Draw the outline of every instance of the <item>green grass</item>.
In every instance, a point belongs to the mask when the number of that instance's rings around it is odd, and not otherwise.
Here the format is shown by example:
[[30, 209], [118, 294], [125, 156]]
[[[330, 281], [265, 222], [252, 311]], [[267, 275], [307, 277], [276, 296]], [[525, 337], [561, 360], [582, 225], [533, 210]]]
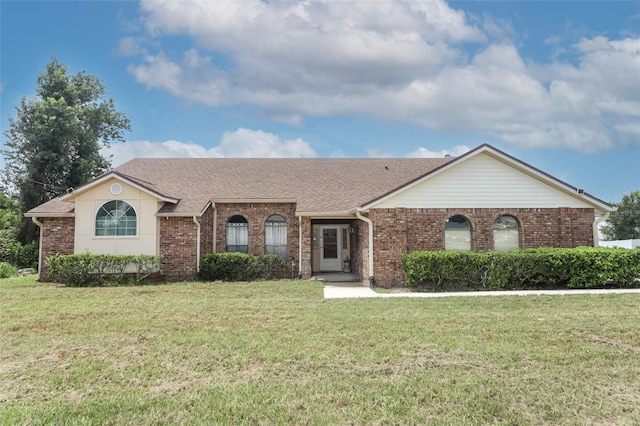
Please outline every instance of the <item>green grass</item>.
[[321, 283], [302, 281], [247, 283], [181, 283], [151, 286], [95, 288], [69, 288], [35, 282], [33, 277], [0, 280], [0, 424], [366, 424], [640, 424], [640, 295], [546, 296], [480, 298], [323, 300]]

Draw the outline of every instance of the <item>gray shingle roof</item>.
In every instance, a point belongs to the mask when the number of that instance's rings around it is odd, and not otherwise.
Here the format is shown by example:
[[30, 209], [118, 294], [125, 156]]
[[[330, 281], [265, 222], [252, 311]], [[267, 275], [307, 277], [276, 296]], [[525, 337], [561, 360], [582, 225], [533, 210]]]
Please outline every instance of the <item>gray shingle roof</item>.
[[[346, 212], [384, 195], [432, 171], [455, 159], [453, 158], [434, 158], [408, 159], [404, 158], [360, 159], [351, 158], [341, 159], [318, 158], [314, 159], [281, 159], [224, 158], [206, 159], [180, 158], [173, 159], [153, 158], [138, 158], [116, 167], [113, 172], [165, 197], [180, 199], [177, 204], [167, 204], [162, 208], [161, 213], [186, 214], [196, 214], [202, 211], [211, 199], [230, 200], [264, 199], [296, 200], [298, 213], [318, 212], [337, 213]], [[56, 199], [33, 209], [29, 213], [59, 213], [72, 211], [73, 203], [60, 201]]]

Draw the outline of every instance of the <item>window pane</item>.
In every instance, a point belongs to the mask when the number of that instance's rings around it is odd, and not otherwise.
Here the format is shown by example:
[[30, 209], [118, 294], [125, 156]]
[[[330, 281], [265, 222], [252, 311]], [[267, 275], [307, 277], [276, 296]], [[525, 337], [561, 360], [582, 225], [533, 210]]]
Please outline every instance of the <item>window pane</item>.
[[499, 251], [505, 251], [513, 249], [517, 249], [520, 247], [519, 242], [519, 228], [517, 220], [513, 217], [508, 215], [502, 215], [494, 223], [494, 250]]
[[284, 259], [286, 259], [287, 249], [287, 227], [285, 218], [279, 215], [272, 215], [267, 220], [265, 224], [265, 254], [278, 254]]
[[230, 218], [226, 228], [227, 232], [227, 252], [235, 252], [248, 253], [248, 223], [244, 217], [237, 215]]
[[101, 206], [96, 215], [95, 226], [95, 236], [135, 236], [137, 229], [137, 219], [135, 211], [129, 203], [119, 200], [115, 200], [106, 203]]
[[445, 225], [445, 249], [452, 251], [471, 251], [471, 227], [469, 221], [462, 216], [457, 215], [450, 218]]

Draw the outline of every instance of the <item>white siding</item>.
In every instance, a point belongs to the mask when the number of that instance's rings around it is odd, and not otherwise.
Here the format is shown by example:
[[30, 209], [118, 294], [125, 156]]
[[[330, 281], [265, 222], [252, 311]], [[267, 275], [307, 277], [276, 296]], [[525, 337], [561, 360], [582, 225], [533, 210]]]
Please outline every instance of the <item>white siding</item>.
[[573, 207], [579, 208], [592, 206], [485, 153], [481, 153], [458, 164], [374, 206], [374, 208], [391, 208], [395, 207], [418, 208], [540, 208]]
[[[155, 255], [157, 250], [157, 219], [155, 215], [158, 208], [158, 200], [151, 196], [125, 183], [121, 183], [123, 190], [121, 194], [113, 195], [110, 191], [110, 186], [116, 180], [109, 180], [95, 188], [80, 195], [75, 200], [75, 253], [82, 253], [87, 250], [96, 254], [144, 254]], [[137, 214], [137, 236], [106, 237], [96, 237], [94, 232], [96, 212], [103, 203], [116, 199], [125, 201], [133, 206]]]

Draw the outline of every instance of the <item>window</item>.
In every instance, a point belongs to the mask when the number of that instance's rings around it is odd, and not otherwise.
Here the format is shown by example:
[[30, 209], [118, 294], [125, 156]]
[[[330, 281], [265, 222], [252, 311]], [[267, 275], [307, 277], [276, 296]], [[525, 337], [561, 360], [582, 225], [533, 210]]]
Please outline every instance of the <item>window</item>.
[[265, 254], [277, 254], [281, 257], [286, 260], [287, 252], [287, 230], [286, 219], [279, 215], [272, 215], [267, 220], [265, 226]]
[[248, 253], [248, 223], [246, 219], [240, 215], [232, 216], [227, 223], [226, 231], [226, 252], [235, 252]]
[[503, 251], [520, 248], [519, 239], [519, 226], [517, 220], [512, 216], [505, 215], [498, 217], [494, 223], [494, 251]]
[[445, 227], [445, 249], [452, 251], [471, 251], [471, 227], [469, 221], [464, 216], [456, 215], [447, 220]]
[[137, 217], [134, 208], [127, 202], [119, 200], [113, 200], [102, 205], [97, 211], [95, 223], [95, 236], [133, 236], [137, 235]]

